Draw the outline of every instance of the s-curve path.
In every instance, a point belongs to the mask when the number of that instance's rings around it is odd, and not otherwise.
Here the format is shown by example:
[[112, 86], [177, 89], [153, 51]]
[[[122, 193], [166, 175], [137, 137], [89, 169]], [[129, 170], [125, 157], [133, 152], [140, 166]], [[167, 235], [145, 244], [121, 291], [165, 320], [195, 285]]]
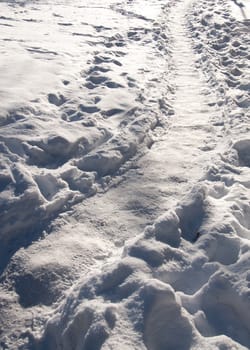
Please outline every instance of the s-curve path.
[[171, 116], [165, 115], [165, 124], [153, 130], [154, 142], [150, 148], [145, 147], [142, 151], [138, 153], [128, 166], [128, 170], [120, 177], [114, 185], [104, 192], [100, 192], [72, 208], [70, 212], [63, 213], [53, 224], [50, 234], [44, 239], [29, 247], [23, 254], [28, 255], [30, 261], [39, 260], [46, 249], [46, 255], [52, 260], [63, 251], [63, 263], [79, 275], [103, 264], [106, 259], [120, 254], [123, 246], [127, 239], [134, 237], [142, 232], [146, 225], [150, 224], [161, 214], [178, 203], [185, 194], [202, 178], [215, 155], [221, 139], [220, 131], [213, 124], [219, 117], [220, 111], [209, 103], [216, 98], [209, 91], [204, 77], [196, 66], [196, 57], [192, 48], [192, 43], [185, 20], [185, 14], [190, 1], [179, 1], [170, 9], [163, 10], [161, 15], [163, 21], [168, 21], [170, 30], [171, 42], [171, 60], [173, 67], [168, 76], [174, 86], [174, 91], [169, 102], [172, 106], [173, 113]]
[[[221, 135], [221, 130], [215, 126], [221, 112], [217, 107], [209, 105], [216, 98], [209, 89], [204, 77], [197, 67], [195, 54], [192, 48], [192, 43], [186, 23], [185, 14], [190, 1], [179, 1], [171, 10], [170, 14], [162, 14], [168, 18], [172, 40], [172, 58], [173, 66], [170, 76], [171, 82], [174, 86], [174, 92], [171, 96], [170, 104], [172, 105], [173, 115], [165, 117], [166, 124], [156, 129], [152, 146], [134, 160], [133, 167], [126, 172], [121, 182], [107, 192], [86, 201], [88, 208], [94, 204], [97, 213], [109, 220], [111, 211], [117, 221], [125, 225], [132, 236], [141, 231], [142, 227], [149, 223], [166, 210], [175, 204], [201, 179], [220, 145]], [[85, 212], [82, 208], [78, 207], [81, 213]]]
[[[161, 16], [169, 25], [171, 40], [171, 58], [166, 57], [166, 61], [170, 58], [174, 69], [168, 74], [175, 91], [168, 102], [172, 105], [172, 116], [166, 114], [163, 127], [159, 126], [152, 131], [154, 141], [151, 147], [143, 149], [135, 156], [127, 170], [106, 192], [100, 192], [73, 207], [70, 212], [62, 213], [52, 224], [50, 233], [24, 250], [17, 252], [12, 269], [15, 265], [15, 261], [31, 273], [26, 276], [39, 292], [27, 295], [27, 290], [23, 285], [24, 281], [18, 281], [16, 290], [19, 295], [21, 304], [29, 307], [16, 322], [19, 328], [23, 328], [18, 323], [31, 324], [36, 331], [36, 324], [28, 320], [36, 313], [43, 320], [43, 312], [51, 311], [49, 307], [44, 311], [38, 304], [52, 305], [61, 294], [61, 290], [65, 290], [82, 275], [102, 266], [108, 258], [114, 258], [121, 253], [121, 249], [126, 241], [140, 233], [145, 226], [153, 222], [157, 217], [176, 204], [203, 176], [220, 146], [221, 135], [215, 124], [221, 112], [209, 102], [217, 97], [209, 93], [205, 78], [196, 66], [196, 57], [192, 49], [192, 42], [189, 36], [185, 18], [186, 9], [190, 1], [182, 0], [173, 5], [169, 13], [169, 9], [163, 10]], [[45, 295], [48, 291], [46, 280], [42, 281], [44, 271], [43, 266], [47, 267], [45, 279], [49, 277], [49, 268], [54, 274], [47, 300]], [[16, 310], [20, 311], [17, 303], [8, 310], [9, 324], [11, 324], [11, 317], [16, 317]], [[32, 279], [37, 270], [41, 279]], [[152, 64], [149, 70], [158, 69]], [[32, 307], [39, 307], [33, 314]], [[37, 321], [37, 328], [43, 322]], [[166, 34], [162, 28], [162, 35]], [[161, 84], [160, 77], [157, 83]]]
[[140, 231], [141, 226], [146, 224], [174, 205], [202, 178], [216, 153], [221, 141], [221, 129], [215, 125], [220, 117], [221, 110], [212, 103], [217, 98], [210, 91], [204, 76], [197, 66], [196, 62], [197, 58], [192, 48], [192, 43], [187, 26], [185, 15], [191, 1], [179, 1], [172, 8], [170, 12], [162, 15], [168, 16], [172, 46], [171, 62], [173, 62], [173, 67], [169, 78], [174, 87], [174, 92], [171, 96], [170, 103], [174, 114], [165, 118], [166, 123], [159, 133], [155, 132], [153, 145], [136, 161], [136, 168], [128, 171], [123, 182], [116, 188], [111, 189], [103, 198], [115, 204], [117, 217], [123, 216], [126, 210], [126, 220], [133, 222], [133, 233]]
[[[72, 212], [64, 214], [55, 222], [56, 232], [62, 237], [70, 232], [80, 241], [85, 241], [85, 247], [90, 244], [88, 248], [98, 260], [98, 266], [105, 258], [121, 253], [117, 247], [122, 247], [126, 240], [142, 232], [145, 226], [152, 223], [157, 217], [178, 203], [185, 194], [201, 179], [212, 162], [221, 141], [221, 128], [213, 125], [219, 118], [220, 110], [215, 106], [210, 106], [211, 101], [214, 101], [216, 97], [210, 92], [203, 75], [196, 66], [196, 57], [193, 51], [185, 18], [186, 10], [191, 1], [179, 1], [172, 8], [170, 12], [163, 10], [162, 17], [166, 16], [170, 27], [172, 51], [171, 58], [173, 65], [169, 78], [174, 87], [170, 102], [174, 114], [170, 116], [165, 115], [165, 126], [156, 128], [153, 132], [154, 142], [150, 148], [145, 147], [133, 160], [125, 173], [113, 186], [103, 193], [99, 193], [73, 208]], [[67, 255], [67, 241], [63, 253]], [[49, 235], [48, 240], [54, 240], [53, 235]], [[97, 239], [99, 243], [99, 247], [94, 246]], [[101, 246], [105, 252], [98, 252]], [[72, 243], [68, 242], [70, 252]], [[86, 264], [87, 270], [92, 267]]]
[[211, 101], [215, 99], [206, 84], [205, 78], [196, 66], [196, 57], [192, 49], [192, 43], [188, 31], [185, 18], [185, 9], [191, 1], [180, 1], [172, 8], [168, 19], [172, 37], [172, 61], [174, 66], [171, 76], [175, 91], [172, 96], [171, 103], [174, 112], [172, 116], [168, 116], [168, 126], [160, 137], [156, 139], [150, 150], [139, 159], [138, 165], [142, 175], [129, 179], [133, 189], [133, 193], [150, 207], [154, 208], [157, 215], [174, 204], [202, 177], [206, 168], [210, 163], [220, 139], [220, 132], [213, 124], [219, 116], [220, 111], [215, 106], [209, 106]]

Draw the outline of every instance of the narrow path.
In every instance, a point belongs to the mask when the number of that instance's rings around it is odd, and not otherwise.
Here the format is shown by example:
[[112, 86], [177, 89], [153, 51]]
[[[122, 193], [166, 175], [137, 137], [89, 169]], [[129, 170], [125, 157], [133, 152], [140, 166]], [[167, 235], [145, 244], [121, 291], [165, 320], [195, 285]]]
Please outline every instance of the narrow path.
[[[131, 168], [125, 175], [123, 181], [105, 193], [96, 195], [73, 208], [71, 213], [64, 213], [55, 222], [52, 228], [52, 233], [44, 239], [33, 244], [27, 249], [20, 252], [19, 256], [27, 265], [30, 270], [43, 268], [43, 261], [46, 261], [45, 265], [58, 269], [58, 276], [62, 268], [66, 271], [72, 271], [72, 280], [75, 280], [100, 266], [111, 256], [119, 255], [126, 240], [139, 234], [147, 224], [152, 223], [156, 218], [178, 202], [199, 180], [210, 163], [216, 148], [216, 131], [211, 125], [211, 120], [215, 119], [218, 112], [214, 107], [208, 107], [210, 97], [204, 94], [205, 83], [195, 66], [195, 59], [185, 22], [185, 10], [183, 6], [188, 6], [188, 1], [179, 1], [172, 10], [170, 16], [173, 44], [173, 55], [172, 59], [175, 64], [174, 82], [176, 87], [176, 92], [172, 102], [174, 114], [169, 121], [169, 129], [162, 135], [158, 137], [152, 147], [138, 160], [135, 168]], [[64, 280], [60, 279], [57, 288], [52, 291], [60, 294], [60, 289], [66, 289], [71, 282], [66, 276]], [[45, 297], [37, 294], [37, 306], [41, 300], [50, 303]], [[23, 304], [36, 307], [29, 304], [32, 300], [32, 295], [24, 300]], [[28, 294], [24, 287], [20, 300]], [[27, 313], [25, 323], [31, 316], [27, 308]], [[35, 280], [30, 282], [37, 288]], [[15, 313], [14, 309], [8, 314]]]
[[[85, 201], [83, 205], [76, 207], [71, 219], [75, 221], [76, 228], [83, 228], [86, 233], [85, 238], [89, 236], [95, 237], [98, 242], [106, 243], [106, 251], [111, 254], [103, 258], [97, 266], [105, 268], [105, 263], [110, 260], [115, 264], [120, 261], [123, 247], [128, 239], [134, 238], [141, 233], [147, 224], [152, 224], [156, 218], [178, 203], [184, 195], [188, 193], [192, 187], [196, 185], [205, 173], [207, 168], [216, 152], [216, 131], [212, 124], [218, 113], [215, 107], [209, 107], [210, 97], [204, 93], [206, 86], [205, 78], [200, 75], [195, 64], [196, 58], [193, 52], [191, 40], [188, 35], [185, 19], [186, 9], [182, 6], [188, 6], [188, 1], [182, 0], [173, 7], [169, 18], [173, 44], [172, 59], [175, 65], [175, 70], [172, 74], [176, 90], [172, 102], [174, 114], [169, 122], [169, 128], [157, 138], [152, 146], [136, 163], [136, 168], [128, 170], [123, 181], [103, 194], [99, 194]], [[161, 345], [154, 346], [154, 340], [151, 331], [149, 331], [148, 349], [162, 349]], [[90, 266], [91, 271], [95, 274], [97, 264]], [[85, 282], [84, 273], [81, 274], [80, 284]], [[111, 281], [111, 288], [115, 289], [115, 281], [113, 286]], [[161, 344], [157, 339], [156, 344]]]
[[[142, 232], [145, 226], [152, 223], [157, 217], [176, 204], [199, 180], [203, 176], [215, 153], [219, 135], [212, 123], [218, 116], [218, 110], [208, 105], [213, 96], [206, 94], [206, 82], [196, 67], [195, 62], [196, 58], [193, 52], [185, 21], [185, 12], [183, 6], [187, 7], [190, 1], [186, 0], [178, 2], [172, 10], [170, 17], [173, 41], [173, 61], [175, 65], [174, 80], [176, 91], [172, 102], [174, 114], [169, 121], [169, 129], [157, 139], [153, 145], [137, 162], [135, 168], [131, 168], [125, 175], [123, 180], [105, 193], [100, 193], [88, 199], [74, 208], [70, 214], [65, 214], [54, 223], [56, 235], [50, 235], [49, 240], [56, 240], [56, 243], [48, 242], [55, 249], [61, 250], [61, 243], [70, 231], [75, 239], [73, 244], [84, 241], [84, 249], [91, 258], [88, 264], [80, 262], [82, 272], [92, 268], [93, 261], [97, 258], [100, 265], [110, 254], [119, 253], [118, 247], [122, 247], [126, 240]], [[72, 244], [65, 238], [64, 254], [72, 250]], [[81, 262], [82, 253], [77, 256]], [[58, 229], [60, 233], [60, 239], [58, 242]], [[78, 243], [82, 251], [82, 243]], [[94, 245], [98, 240], [98, 247]]]
[[114, 255], [114, 248], [122, 247], [126, 240], [142, 232], [145, 226], [152, 223], [157, 217], [176, 204], [199, 180], [205, 172], [207, 167], [210, 163], [216, 148], [216, 131], [211, 122], [217, 116], [218, 112], [215, 108], [207, 106], [211, 97], [204, 94], [205, 82], [195, 66], [195, 56], [192, 50], [191, 43], [185, 23], [185, 11], [182, 6], [188, 6], [188, 0], [179, 2], [172, 10], [170, 17], [173, 40], [173, 60], [175, 64], [174, 81], [177, 90], [172, 100], [174, 114], [169, 121], [169, 129], [155, 141], [153, 145], [137, 162], [135, 168], [131, 168], [125, 175], [123, 180], [105, 193], [100, 193], [86, 200], [73, 208], [72, 212], [63, 214], [55, 221], [50, 235], [45, 239], [35, 244], [28, 249], [29, 259], [39, 259], [38, 255], [46, 249], [49, 260], [54, 261], [55, 251], [60, 257], [63, 250], [64, 261], [74, 266], [74, 270], [81, 274], [96, 265], [97, 260], [100, 265], [110, 254]]
[[218, 110], [208, 105], [213, 97], [206, 94], [206, 82], [197, 69], [195, 63], [196, 57], [192, 50], [191, 42], [185, 22], [185, 11], [182, 6], [188, 6], [188, 1], [180, 1], [172, 10], [170, 17], [173, 40], [173, 55], [172, 60], [175, 64], [174, 83], [177, 89], [172, 102], [174, 114], [169, 121], [169, 128], [160, 138], [156, 140], [152, 147], [138, 162], [138, 170], [128, 172], [126, 181], [116, 189], [110, 191], [106, 197], [113, 196], [116, 192], [120, 194], [116, 199], [117, 206], [126, 203], [128, 209], [135, 201], [140, 215], [144, 215], [144, 223], [149, 217], [152, 221], [153, 216], [157, 216], [173, 205], [201, 178], [215, 151], [217, 130], [211, 125], [218, 115]]
[[[214, 97], [207, 94], [205, 79], [198, 70], [195, 63], [196, 59], [185, 23], [185, 12], [182, 6], [188, 6], [189, 0], [179, 2], [173, 9], [170, 17], [173, 40], [173, 61], [175, 65], [174, 80], [176, 91], [172, 102], [174, 114], [169, 121], [169, 129], [155, 141], [153, 145], [138, 161], [135, 169], [130, 169], [125, 176], [125, 180], [103, 195], [96, 196], [87, 200], [83, 207], [79, 208], [80, 212], [78, 218], [82, 216], [86, 219], [86, 207], [95, 206], [96, 215], [103, 218], [104, 222], [110, 223], [110, 220], [120, 222], [120, 228], [126, 230], [120, 232], [124, 240], [131, 235], [133, 236], [141, 231], [146, 224], [150, 223], [162, 213], [177, 203], [188, 190], [202, 177], [214, 154], [218, 139], [217, 130], [211, 125], [218, 116], [218, 109], [208, 105]], [[109, 213], [113, 213], [112, 218]]]

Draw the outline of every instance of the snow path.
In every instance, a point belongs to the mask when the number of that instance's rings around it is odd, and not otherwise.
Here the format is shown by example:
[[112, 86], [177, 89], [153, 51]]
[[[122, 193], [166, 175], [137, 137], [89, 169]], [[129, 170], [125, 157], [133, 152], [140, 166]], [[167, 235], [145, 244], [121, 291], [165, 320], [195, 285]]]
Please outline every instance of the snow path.
[[[89, 145], [90, 149], [82, 155], [77, 147], [78, 141], [65, 153], [64, 166], [46, 170], [46, 174], [34, 166], [35, 178], [48, 203], [54, 206], [53, 197], [66, 185], [56, 179], [68, 181], [74, 190], [87, 187], [92, 196], [88, 198], [83, 196], [67, 211], [63, 211], [52, 222], [48, 232], [44, 231], [42, 237], [29, 242], [27, 247], [19, 249], [10, 260], [2, 279], [10, 292], [1, 289], [3, 332], [15, 321], [13, 332], [3, 342], [3, 346], [14, 345], [17, 338], [20, 346], [30, 341], [32, 350], [44, 329], [45, 322], [51, 318], [47, 324], [41, 349], [102, 349], [116, 348], [123, 339], [125, 348], [145, 350], [180, 349], [217, 349], [217, 342], [229, 341], [229, 348], [233, 349], [235, 340], [244, 346], [234, 347], [241, 350], [249, 341], [248, 330], [249, 316], [244, 314], [247, 303], [245, 296], [235, 292], [235, 285], [228, 283], [225, 288], [226, 304], [224, 305], [224, 290], [216, 290], [225, 277], [223, 269], [235, 263], [235, 272], [242, 265], [242, 271], [248, 265], [240, 260], [248, 248], [247, 241], [249, 227], [247, 198], [243, 196], [244, 188], [236, 182], [235, 195], [240, 201], [235, 203], [229, 194], [234, 193], [233, 176], [223, 174], [209, 178], [208, 169], [213, 169], [228, 143], [228, 133], [221, 123], [225, 109], [217, 102], [216, 91], [210, 91], [205, 77], [196, 63], [198, 55], [193, 51], [191, 35], [185, 19], [191, 0], [174, 1], [170, 11], [168, 7], [163, 8], [157, 26], [143, 28], [137, 31], [148, 35], [147, 59], [144, 67], [130, 86], [142, 80], [143, 106], [138, 113], [123, 114], [112, 106], [114, 101], [126, 111], [120, 100], [129, 91], [126, 102], [131, 112], [133, 104], [127, 101], [140, 90], [124, 88], [124, 78], [132, 74], [124, 62], [135, 59], [128, 37], [137, 37], [138, 32], [130, 31], [126, 34], [116, 34], [112, 39], [121, 51], [108, 51], [109, 44], [93, 54], [90, 68], [81, 74], [82, 86], [85, 77], [90, 91], [84, 90], [91, 104], [77, 106], [60, 94], [48, 94], [58, 114], [63, 113], [62, 129], [73, 124], [72, 135], [78, 127], [87, 114], [100, 109], [100, 119], [107, 131], [106, 135], [92, 134], [97, 141]], [[162, 41], [166, 48], [166, 72], [169, 68], [169, 58], [174, 68], [161, 78], [156, 64], [163, 64], [155, 45], [150, 40], [150, 29], [157, 43], [170, 34], [161, 24], [165, 22], [170, 27], [171, 45], [167, 38]], [[49, 141], [37, 141], [33, 149], [35, 160], [39, 159], [39, 146], [52, 152], [51, 157], [45, 158], [44, 163], [55, 156], [65, 140], [59, 136]], [[248, 140], [237, 145], [243, 164], [248, 165], [249, 159], [247, 155]], [[126, 10], [126, 4], [115, 4], [113, 8], [124, 16], [132, 16], [136, 24], [137, 14]], [[107, 92], [103, 84], [111, 81], [112, 89], [119, 81], [118, 94]], [[221, 326], [217, 321], [217, 305], [226, 313]], [[177, 316], [173, 318], [173, 335], [164, 334], [167, 325], [171, 322], [172, 312]], [[159, 100], [159, 107], [151, 114], [158, 98], [169, 95], [169, 86], [175, 86], [169, 98]], [[66, 112], [65, 102], [74, 107], [73, 114]], [[161, 106], [163, 101], [172, 109], [170, 114]], [[135, 142], [135, 153], [128, 146], [131, 140]], [[227, 335], [231, 341], [217, 338], [220, 334]], [[110, 72], [112, 80], [106, 80], [105, 69]], [[94, 156], [103, 150], [105, 154], [103, 159]], [[136, 331], [137, 323], [143, 328], [142, 334]], [[114, 150], [121, 153], [119, 160], [113, 154]], [[138, 127], [139, 137], [131, 137]], [[116, 62], [116, 73], [109, 67]], [[246, 238], [241, 247], [239, 236]], [[241, 175], [241, 170], [236, 169], [235, 174]], [[90, 192], [96, 184], [97, 192]], [[242, 315], [237, 324], [237, 313]], [[241, 301], [232, 306], [234, 299]], [[161, 91], [151, 96], [157, 88]], [[126, 56], [126, 44], [130, 55]], [[83, 114], [76, 112], [79, 106]], [[104, 40], [110, 41], [109, 33]], [[146, 16], [138, 19], [147, 21]], [[119, 61], [113, 59], [115, 53]], [[130, 122], [134, 129], [130, 132]], [[191, 200], [187, 199], [191, 191]]]
[[[96, 247], [90, 245], [89, 250], [93, 249], [94, 259], [78, 267], [83, 275], [83, 271], [96, 273], [105, 263], [119, 260], [122, 250], [127, 240], [133, 239], [142, 232], [146, 226], [152, 224], [154, 220], [169, 209], [174, 207], [199, 181], [205, 173], [216, 151], [217, 131], [211, 124], [211, 120], [216, 120], [219, 110], [208, 105], [211, 97], [205, 94], [206, 90], [206, 84], [203, 77], [199, 73], [195, 64], [196, 57], [192, 49], [185, 18], [184, 2], [180, 1], [172, 10], [170, 15], [172, 40], [173, 44], [172, 60], [176, 66], [171, 74], [176, 89], [171, 101], [174, 113], [170, 118], [165, 130], [156, 130], [152, 147], [143, 151], [142, 155], [137, 156], [132, 162], [132, 168], [128, 170], [117, 184], [109, 189], [104, 193], [99, 193], [87, 199], [80, 205], [74, 207], [71, 214], [63, 214], [54, 224], [56, 232], [62, 228], [65, 234], [61, 232], [60, 236], [68, 235], [68, 231], [80, 241], [84, 237], [86, 246], [94, 240], [99, 242], [98, 246], [103, 248], [100, 253], [95, 253]], [[48, 236], [48, 240], [54, 250], [57, 245], [58, 234]], [[64, 245], [64, 254], [72, 250], [72, 242], [68, 247]], [[96, 208], [93, 216], [92, 208]], [[41, 245], [45, 245], [42, 240]]]
[[[94, 206], [98, 217], [104, 216], [106, 223], [110, 220], [110, 212], [115, 213], [116, 219], [121, 226], [127, 222], [131, 222], [131, 226], [127, 226], [127, 231], [133, 231], [129, 235], [139, 233], [142, 228], [168, 209], [172, 207], [201, 179], [207, 166], [211, 164], [211, 160], [216, 150], [217, 140], [221, 138], [211, 121], [215, 121], [219, 113], [219, 108], [208, 106], [213, 96], [207, 95], [206, 84], [204, 79], [197, 69], [195, 62], [196, 58], [191, 46], [191, 42], [185, 22], [185, 14], [182, 1], [172, 10], [171, 29], [173, 37], [173, 61], [175, 62], [174, 83], [176, 90], [172, 102], [174, 113], [170, 118], [168, 126], [160, 136], [156, 135], [152, 147], [145, 151], [143, 155], [134, 160], [134, 168], [127, 171], [120, 183], [110, 189], [106, 193], [87, 199], [83, 205], [76, 207], [77, 219], [86, 219], [86, 208]], [[128, 235], [125, 232], [125, 240]]]
[[[71, 212], [62, 214], [53, 224], [51, 231], [44, 239], [33, 244], [28, 249], [18, 254], [30, 265], [39, 265], [44, 261], [62, 260], [63, 266], [75, 270], [75, 274], [79, 277], [83, 274], [101, 267], [105, 260], [120, 256], [121, 250], [127, 240], [139, 234], [160, 215], [173, 206], [193, 187], [202, 176], [213, 155], [216, 144], [215, 131], [210, 122], [218, 112], [215, 108], [208, 106], [209, 98], [203, 92], [205, 83], [195, 66], [195, 59], [185, 22], [184, 2], [180, 1], [171, 11], [170, 19], [173, 48], [172, 57], [175, 67], [171, 75], [176, 89], [171, 102], [174, 113], [164, 126], [166, 130], [156, 130], [152, 147], [144, 150], [142, 156], [138, 156], [133, 162], [133, 167], [126, 172], [121, 180], [114, 186], [104, 193], [98, 193], [72, 208]], [[95, 211], [93, 216], [93, 207]]]
[[191, 46], [191, 42], [185, 21], [185, 6], [184, 2], [179, 2], [172, 10], [170, 17], [170, 23], [173, 45], [172, 61], [174, 62], [175, 68], [173, 75], [174, 84], [176, 89], [172, 103], [174, 116], [170, 117], [169, 128], [163, 136], [153, 144], [152, 148], [138, 162], [141, 168], [143, 168], [143, 174], [136, 184], [137, 190], [142, 185], [142, 193], [147, 193], [147, 189], [151, 189], [153, 180], [153, 191], [159, 202], [159, 208], [166, 209], [173, 206], [202, 176], [206, 167], [211, 161], [218, 139], [217, 130], [212, 125], [211, 121], [215, 120], [218, 115], [219, 111], [216, 107], [210, 107], [209, 103], [213, 97], [206, 94], [206, 83], [204, 79], [197, 69], [195, 63], [196, 59]]
[[[201, 179], [211, 162], [212, 157], [216, 152], [217, 131], [210, 121], [218, 117], [218, 109], [208, 106], [211, 97], [204, 94], [206, 84], [195, 66], [195, 56], [192, 50], [191, 43], [185, 21], [185, 13], [182, 0], [171, 11], [171, 32], [173, 44], [173, 55], [172, 59], [175, 64], [175, 68], [172, 74], [176, 91], [171, 102], [174, 112], [164, 130], [156, 130], [152, 147], [144, 149], [142, 155], [137, 155], [132, 163], [132, 167], [119, 179], [118, 183], [103, 193], [98, 193], [75, 206], [70, 213], [65, 213], [53, 223], [51, 233], [43, 240], [30, 247], [31, 256], [35, 255], [37, 260], [44, 255], [44, 250], [60, 250], [63, 246], [64, 256], [69, 256], [69, 265], [73, 245], [77, 243], [89, 258], [81, 260], [84, 253], [77, 253], [81, 265], [74, 267], [82, 273], [103, 265], [103, 258], [113, 259], [120, 256], [121, 250], [127, 240], [139, 234], [158, 217], [169, 209], [174, 207], [192, 188]], [[70, 231], [72, 240], [66, 239]], [[85, 248], [81, 246], [83, 239]], [[93, 254], [94, 259], [89, 257]], [[95, 208], [94, 215], [92, 208]]]

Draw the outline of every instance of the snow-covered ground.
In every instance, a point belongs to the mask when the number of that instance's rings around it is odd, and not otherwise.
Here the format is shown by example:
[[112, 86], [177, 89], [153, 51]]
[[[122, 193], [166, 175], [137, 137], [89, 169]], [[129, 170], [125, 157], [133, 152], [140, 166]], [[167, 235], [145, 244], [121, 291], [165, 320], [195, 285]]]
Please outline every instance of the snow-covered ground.
[[76, 0], [39, 1], [0, 1], [0, 192], [0, 349], [53, 350], [166, 350], [234, 350], [250, 348], [250, 38], [250, 0]]

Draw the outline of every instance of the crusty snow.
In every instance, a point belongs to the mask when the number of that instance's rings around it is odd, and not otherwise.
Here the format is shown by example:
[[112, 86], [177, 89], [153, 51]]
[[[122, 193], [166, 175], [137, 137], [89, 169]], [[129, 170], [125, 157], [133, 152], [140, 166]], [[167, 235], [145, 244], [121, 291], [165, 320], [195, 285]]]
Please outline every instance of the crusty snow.
[[0, 302], [0, 350], [241, 350], [250, 348], [250, 52], [250, 0], [2, 0], [0, 6]]

